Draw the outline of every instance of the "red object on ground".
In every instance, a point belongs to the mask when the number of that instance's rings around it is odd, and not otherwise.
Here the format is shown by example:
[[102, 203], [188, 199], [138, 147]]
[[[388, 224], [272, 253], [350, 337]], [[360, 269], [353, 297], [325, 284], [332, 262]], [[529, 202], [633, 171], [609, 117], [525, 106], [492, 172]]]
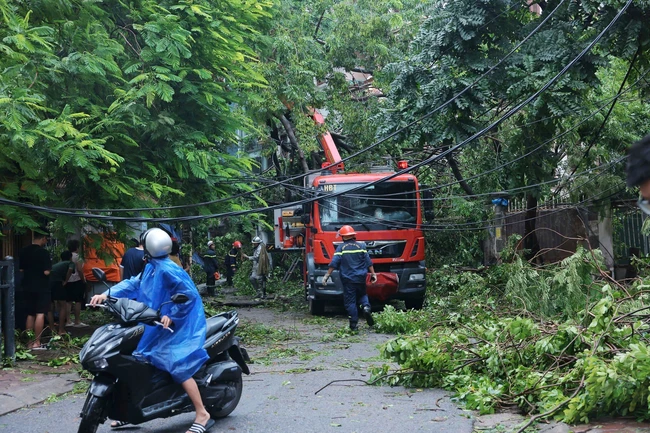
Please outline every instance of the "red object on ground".
[[371, 274], [368, 274], [366, 280], [366, 290], [367, 294], [370, 298], [377, 299], [381, 301], [385, 301], [398, 292], [399, 278], [396, 273], [381, 272], [376, 274], [378, 279], [375, 283], [371, 283]]

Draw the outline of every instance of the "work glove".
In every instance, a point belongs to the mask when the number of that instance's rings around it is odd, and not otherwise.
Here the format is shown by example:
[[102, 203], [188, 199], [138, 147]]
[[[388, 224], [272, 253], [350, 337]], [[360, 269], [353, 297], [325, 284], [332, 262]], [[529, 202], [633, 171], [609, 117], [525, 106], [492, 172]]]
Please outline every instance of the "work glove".
[[373, 274], [371, 274], [370, 282], [372, 283], [376, 283], [377, 281], [377, 276], [374, 272]]
[[327, 274], [323, 277], [322, 282], [324, 285], [328, 283], [327, 282], [331, 279], [330, 275]]

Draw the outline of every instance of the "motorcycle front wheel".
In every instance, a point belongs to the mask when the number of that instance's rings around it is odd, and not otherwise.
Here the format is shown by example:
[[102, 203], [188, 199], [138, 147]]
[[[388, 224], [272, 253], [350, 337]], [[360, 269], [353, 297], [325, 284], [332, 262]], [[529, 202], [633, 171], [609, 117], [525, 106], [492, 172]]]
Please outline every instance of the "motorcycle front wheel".
[[99, 425], [105, 421], [106, 415], [107, 399], [98, 397], [91, 394], [88, 394], [82, 413], [81, 422], [79, 426], [78, 433], [96, 433]]
[[208, 412], [209, 412], [212, 419], [223, 418], [229, 415], [237, 406], [241, 398], [243, 389], [243, 383], [241, 375], [240, 375], [237, 381], [232, 382], [235, 388], [235, 395], [233, 399], [221, 408], [218, 409], [213, 407], [208, 408]]

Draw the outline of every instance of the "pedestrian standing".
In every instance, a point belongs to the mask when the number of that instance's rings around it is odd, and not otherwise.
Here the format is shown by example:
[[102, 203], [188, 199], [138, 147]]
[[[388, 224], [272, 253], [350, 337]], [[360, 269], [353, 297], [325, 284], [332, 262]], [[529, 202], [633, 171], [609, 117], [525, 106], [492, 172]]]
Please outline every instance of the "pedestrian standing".
[[75, 264], [72, 260], [72, 253], [68, 250], [61, 252], [59, 263], [53, 264], [49, 277], [52, 300], [56, 305], [54, 306], [59, 313], [58, 335], [66, 335], [65, 328], [66, 322], [69, 312], [67, 298], [68, 300], [67, 286], [75, 268]]
[[344, 304], [349, 316], [349, 326], [352, 331], [358, 331], [358, 309], [360, 305], [363, 309], [364, 315], [368, 325], [372, 327], [374, 323], [369, 302], [366, 291], [366, 278], [369, 271], [371, 275], [371, 283], [377, 282], [377, 278], [370, 257], [367, 252], [365, 243], [356, 240], [356, 233], [350, 225], [344, 225], [337, 234], [342, 237], [343, 243], [337, 247], [334, 257], [330, 263], [329, 268], [322, 281], [326, 285], [334, 269], [339, 270], [340, 280], [343, 286], [344, 296]]
[[145, 265], [144, 258], [144, 249], [142, 245], [141, 239], [134, 239], [136, 245], [128, 249], [123, 256], [121, 260], [120, 266], [122, 273], [122, 280], [126, 280], [139, 275], [142, 271]]
[[249, 279], [255, 290], [257, 298], [266, 299], [266, 288], [267, 278], [270, 268], [270, 262], [266, 248], [260, 237], [256, 236], [252, 239], [253, 248], [254, 248], [252, 257], [244, 254], [241, 257], [253, 261], [251, 273]]
[[649, 134], [633, 145], [628, 154], [627, 163], [627, 186], [632, 187], [639, 186], [640, 194], [638, 205], [646, 214], [650, 215], [650, 136]]
[[227, 286], [231, 288], [233, 287], [233, 278], [236, 272], [237, 268], [237, 259], [241, 252], [242, 244], [240, 241], [236, 240], [232, 245], [232, 247], [226, 256], [225, 261], [226, 274], [227, 282]]
[[218, 263], [216, 254], [215, 249], [215, 244], [211, 239], [207, 244], [208, 250], [204, 255], [204, 270], [206, 273], [206, 288], [208, 296], [215, 296], [216, 280], [215, 274], [218, 270]]
[[[81, 312], [82, 306], [86, 301], [86, 280], [83, 271], [83, 263], [80, 258], [78, 252], [80, 245], [79, 240], [73, 239], [67, 243], [68, 250], [71, 254], [71, 261], [75, 266], [66, 286], [67, 302], [67, 314], [65, 318], [68, 322], [66, 326], [83, 327], [89, 326], [81, 321]], [[71, 321], [71, 312], [74, 311], [74, 325]], [[63, 320], [59, 318], [60, 323]]]
[[45, 315], [50, 311], [51, 301], [52, 300], [49, 283], [49, 276], [52, 266], [49, 254], [44, 247], [47, 243], [47, 239], [46, 235], [39, 233], [34, 233], [32, 244], [22, 249], [19, 255], [19, 270], [23, 273], [22, 280], [22, 288], [25, 292], [28, 301], [27, 310], [26, 330], [34, 332], [34, 340], [28, 344], [28, 348], [33, 350], [44, 349], [41, 345], [40, 339], [44, 327]]

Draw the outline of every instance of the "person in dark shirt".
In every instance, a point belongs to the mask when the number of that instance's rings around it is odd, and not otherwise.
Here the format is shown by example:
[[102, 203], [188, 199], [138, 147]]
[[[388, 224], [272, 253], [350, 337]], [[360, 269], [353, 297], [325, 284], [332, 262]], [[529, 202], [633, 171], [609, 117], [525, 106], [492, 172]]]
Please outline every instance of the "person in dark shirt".
[[22, 280], [22, 288], [25, 293], [28, 300], [27, 311], [26, 330], [34, 332], [34, 339], [27, 347], [34, 350], [42, 349], [40, 340], [44, 326], [45, 316], [50, 310], [51, 300], [51, 296], [49, 284], [49, 275], [52, 267], [49, 253], [43, 248], [47, 242], [47, 237], [43, 234], [35, 233], [33, 237], [33, 243], [21, 250], [19, 257], [19, 270], [23, 273]]
[[144, 267], [144, 249], [139, 239], [137, 246], [128, 249], [122, 258], [120, 265], [122, 269], [122, 280], [127, 280], [140, 274]]
[[213, 241], [209, 241], [207, 245], [208, 251], [204, 255], [204, 270], [206, 273], [206, 288], [208, 296], [214, 296], [215, 294], [216, 281], [215, 274], [218, 270], [218, 263]]
[[227, 286], [233, 288], [233, 278], [236, 272], [237, 268], [237, 259], [241, 252], [242, 245], [240, 241], [236, 240], [232, 245], [232, 249], [228, 253], [225, 258], [225, 262], [224, 262], [226, 270]]
[[75, 268], [75, 264], [72, 260], [72, 252], [66, 250], [60, 254], [61, 260], [53, 266], [49, 276], [50, 280], [50, 288], [52, 296], [52, 301], [56, 302], [56, 307], [59, 312], [59, 318], [58, 335], [66, 335], [65, 329], [66, 319], [68, 315], [67, 302], [68, 296], [66, 286]]
[[369, 326], [373, 326], [374, 322], [371, 312], [371, 306], [366, 291], [366, 277], [369, 270], [371, 274], [371, 282], [375, 283], [377, 279], [371, 259], [367, 252], [365, 243], [356, 240], [356, 233], [351, 226], [343, 225], [338, 234], [342, 237], [344, 242], [338, 246], [327, 272], [323, 278], [321, 283], [326, 284], [334, 269], [338, 269], [344, 292], [344, 303], [349, 316], [349, 326], [352, 331], [358, 331], [358, 306], [362, 304], [365, 318]]

